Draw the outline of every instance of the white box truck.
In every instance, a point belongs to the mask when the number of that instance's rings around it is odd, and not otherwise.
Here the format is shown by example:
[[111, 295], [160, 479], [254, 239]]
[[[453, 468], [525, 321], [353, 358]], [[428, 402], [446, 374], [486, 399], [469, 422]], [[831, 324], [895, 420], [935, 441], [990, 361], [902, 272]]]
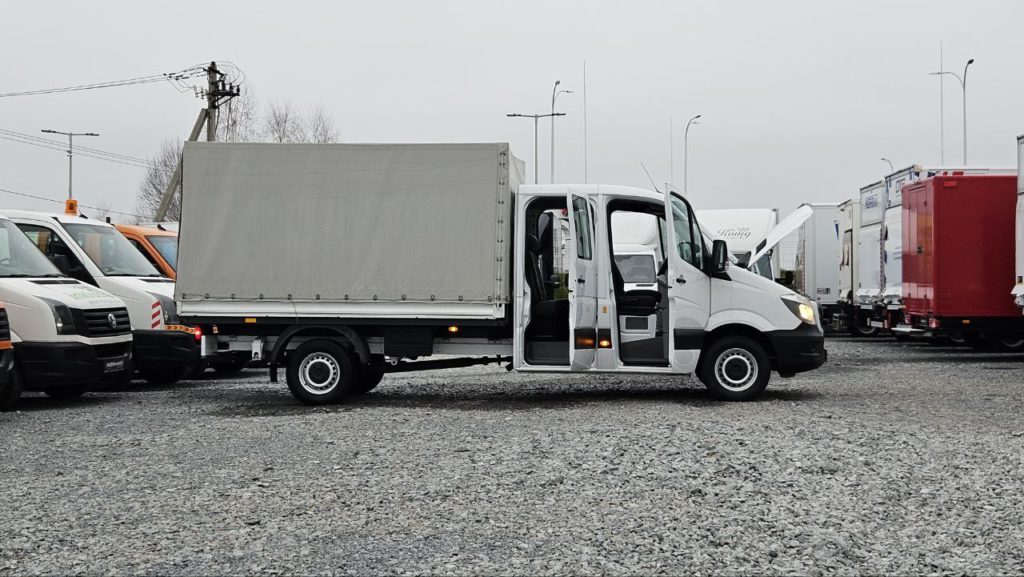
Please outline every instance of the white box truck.
[[128, 377], [132, 340], [128, 312], [121, 301], [109, 293], [63, 275], [18, 228], [11, 220], [0, 217], [0, 302], [4, 303], [7, 313], [8, 327], [14, 352], [14, 365], [18, 383], [12, 388], [4, 388], [3, 404], [13, 404], [21, 390], [42, 391], [53, 397], [69, 397], [81, 395], [101, 381], [123, 384]]
[[[176, 297], [183, 320], [203, 328], [203, 354], [225, 349], [243, 350], [268, 363], [272, 382], [284, 365], [288, 387], [298, 400], [312, 404], [334, 403], [377, 386], [385, 372], [506, 362], [520, 372], [613, 372], [680, 375], [696, 373], [717, 398], [748, 401], [763, 391], [773, 370], [784, 376], [818, 368], [827, 358], [814, 301], [739, 267], [730, 267], [725, 241], [707, 242], [687, 200], [672, 191], [660, 193], [616, 185], [521, 185], [524, 164], [512, 156], [507, 144], [264, 144], [188, 142], [183, 153], [183, 196]], [[658, 290], [626, 290], [612, 253], [617, 240], [610, 224], [618, 211], [644, 215], [657, 223], [659, 250], [666, 257], [659, 267]], [[566, 215], [569, 223], [568, 298], [557, 298], [541, 264], [550, 261], [554, 247], [544, 239], [552, 218]], [[246, 222], [246, 227], [224, 226], [225, 222]]]
[[1017, 137], [1018, 157], [1018, 174], [1017, 187], [1018, 191], [1015, 220], [1015, 277], [1011, 295], [1017, 307], [1024, 311], [1024, 135]]
[[836, 313], [833, 318], [833, 327], [838, 331], [860, 334], [866, 325], [860, 322], [856, 294], [859, 282], [857, 256], [860, 237], [861, 223], [860, 214], [861, 204], [860, 199], [851, 199], [839, 204], [839, 229], [841, 237], [841, 244], [839, 258], [839, 288]]
[[885, 180], [881, 180], [861, 188], [859, 193], [861, 224], [856, 259], [856, 265], [858, 269], [858, 284], [855, 294], [857, 306], [859, 307], [858, 332], [861, 336], [872, 336], [878, 333], [880, 324], [876, 325], [874, 317], [876, 305], [881, 300], [883, 281], [882, 231], [886, 205], [886, 193]]
[[109, 292], [121, 300], [128, 309], [133, 335], [132, 366], [150, 383], [166, 384], [175, 382], [184, 376], [195, 362], [197, 345], [192, 330], [179, 324], [173, 294], [174, 282], [160, 274], [111, 224], [77, 215], [2, 209], [1, 214], [13, 221], [65, 275]]

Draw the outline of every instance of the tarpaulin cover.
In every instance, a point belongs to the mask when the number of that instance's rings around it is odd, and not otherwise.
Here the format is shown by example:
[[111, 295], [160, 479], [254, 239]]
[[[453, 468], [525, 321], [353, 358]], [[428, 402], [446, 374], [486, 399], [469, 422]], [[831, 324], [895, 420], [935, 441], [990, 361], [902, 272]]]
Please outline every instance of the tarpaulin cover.
[[521, 182], [525, 166], [511, 155], [506, 143], [468, 144], [274, 144], [188, 142], [183, 155], [183, 201], [176, 297], [180, 301], [213, 300], [266, 300], [375, 302], [509, 302], [511, 282], [509, 278], [512, 192]]

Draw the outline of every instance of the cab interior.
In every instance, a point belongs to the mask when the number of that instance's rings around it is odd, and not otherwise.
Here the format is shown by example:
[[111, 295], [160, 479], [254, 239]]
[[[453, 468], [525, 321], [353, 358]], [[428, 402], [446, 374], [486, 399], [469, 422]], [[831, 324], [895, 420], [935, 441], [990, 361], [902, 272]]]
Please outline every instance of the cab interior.
[[563, 241], [568, 234], [566, 198], [553, 197], [536, 199], [527, 208], [525, 226], [526, 245], [524, 249], [525, 278], [530, 294], [530, 318], [524, 333], [524, 358], [528, 363], [536, 365], [569, 365], [570, 332], [568, 295], [566, 286], [568, 266], [565, 258]]

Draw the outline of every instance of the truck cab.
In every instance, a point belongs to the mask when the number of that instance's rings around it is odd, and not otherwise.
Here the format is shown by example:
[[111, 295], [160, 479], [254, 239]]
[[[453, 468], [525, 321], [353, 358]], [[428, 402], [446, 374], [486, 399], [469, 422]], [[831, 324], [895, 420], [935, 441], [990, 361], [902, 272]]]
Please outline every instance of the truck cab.
[[[42, 391], [55, 398], [82, 395], [100, 380], [123, 382], [130, 367], [132, 337], [128, 312], [120, 300], [107, 292], [64, 275], [42, 254], [11, 220], [0, 217], [0, 302], [4, 303], [5, 314], [0, 322], [0, 367], [8, 367], [8, 348], [12, 349], [15, 371], [4, 388], [2, 404], [13, 404], [21, 390]], [[11, 347], [5, 348], [3, 337], [6, 328]]]
[[176, 276], [178, 236], [176, 232], [167, 229], [160, 224], [155, 227], [148, 227], [124, 224], [115, 224], [116, 229], [163, 275], [173, 280]]
[[[586, 185], [576, 186], [520, 186], [517, 193], [516, 234], [514, 368], [521, 371], [624, 372], [680, 374], [696, 373], [717, 397], [738, 400], [753, 398], [767, 385], [770, 370], [787, 376], [820, 366], [825, 360], [822, 333], [814, 302], [742, 267], [729, 265], [726, 241], [708, 242], [687, 200], [673, 192], [662, 194], [627, 187]], [[656, 287], [629, 290], [615, 252], [616, 241], [613, 220], [622, 212], [634, 218], [647, 218], [659, 233], [657, 253], [664, 255], [656, 271]], [[551, 248], [540, 244], [537, 232], [551, 214], [565, 211], [569, 214], [571, 248], [565, 252], [568, 263], [568, 298], [553, 298], [536, 270]]]
[[5, 210], [0, 213], [13, 221], [62, 273], [80, 282], [97, 287], [121, 299], [129, 312], [133, 341], [133, 366], [150, 383], [172, 383], [184, 376], [193, 364], [195, 355], [195, 338], [191, 331], [179, 323], [173, 295], [174, 281], [162, 275], [110, 224], [72, 214], [59, 214], [14, 210]]

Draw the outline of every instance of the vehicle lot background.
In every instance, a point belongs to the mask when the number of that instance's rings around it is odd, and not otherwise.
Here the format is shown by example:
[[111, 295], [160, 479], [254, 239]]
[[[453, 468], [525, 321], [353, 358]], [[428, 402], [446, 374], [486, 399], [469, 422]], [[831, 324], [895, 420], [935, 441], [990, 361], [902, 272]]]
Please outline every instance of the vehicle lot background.
[[960, 572], [997, 574], [1024, 573], [1024, 357], [916, 344], [829, 339], [830, 361], [824, 368], [789, 380], [775, 379], [759, 403], [715, 403], [697, 383], [630, 375], [530, 376], [492, 367], [389, 376], [375, 393], [330, 409], [299, 406], [283, 385], [270, 385], [263, 371], [154, 389], [143, 384], [125, 392], [96, 393], [70, 403], [29, 396], [15, 413], [0, 414], [0, 500], [0, 574], [79, 573], [223, 574], [228, 573], [634, 573], [638, 572], [905, 573]]

